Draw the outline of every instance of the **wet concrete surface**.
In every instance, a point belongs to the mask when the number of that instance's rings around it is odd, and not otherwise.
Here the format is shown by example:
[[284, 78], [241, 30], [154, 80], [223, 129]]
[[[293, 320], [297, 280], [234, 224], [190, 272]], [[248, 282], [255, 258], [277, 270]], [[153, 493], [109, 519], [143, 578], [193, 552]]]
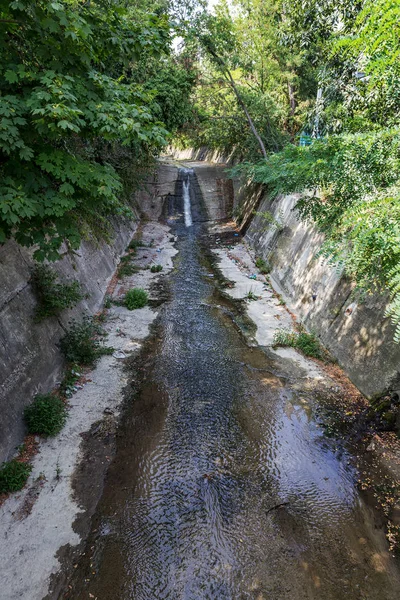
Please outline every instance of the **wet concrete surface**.
[[[195, 175], [183, 171], [175, 197], [171, 197], [164, 216], [178, 238], [174, 272], [170, 277], [170, 299], [163, 307], [145, 353], [131, 365], [132, 390], [118, 434], [116, 455], [108, 473], [103, 495], [94, 517], [89, 541], [63, 597], [105, 600], [253, 600], [355, 599], [392, 600], [400, 595], [398, 567], [388, 554], [384, 534], [379, 528], [372, 510], [363, 503], [355, 484], [357, 474], [347, 451], [324, 437], [313, 414], [313, 398], [291, 364], [248, 344], [245, 336], [232, 323], [224, 301], [218, 304], [214, 273], [207, 257], [206, 219]], [[190, 181], [192, 226], [185, 226], [182, 180]]]

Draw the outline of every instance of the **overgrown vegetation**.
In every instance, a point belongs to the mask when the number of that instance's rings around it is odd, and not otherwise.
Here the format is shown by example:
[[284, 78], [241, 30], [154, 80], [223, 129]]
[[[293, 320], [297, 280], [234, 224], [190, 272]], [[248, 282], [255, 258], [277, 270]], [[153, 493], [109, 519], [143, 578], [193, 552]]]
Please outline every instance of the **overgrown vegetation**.
[[101, 356], [113, 353], [113, 347], [108, 347], [103, 345], [102, 340], [105, 336], [104, 330], [94, 318], [89, 317], [85, 317], [81, 323], [76, 322], [72, 322], [69, 330], [65, 336], [61, 339], [60, 344], [61, 351], [68, 362], [80, 365], [93, 365]]
[[58, 276], [51, 268], [46, 265], [36, 265], [32, 275], [32, 285], [38, 302], [36, 310], [36, 320], [41, 320], [45, 318], [57, 315], [64, 310], [73, 307], [85, 297], [78, 281], [74, 281], [70, 283], [59, 283]]
[[70, 249], [77, 249], [84, 234], [106, 235], [110, 230], [110, 215], [132, 216], [129, 206], [134, 188], [143, 172], [166, 143], [170, 133], [185, 122], [190, 111], [190, 90], [194, 81], [194, 71], [181, 57], [172, 55], [170, 40], [172, 28], [166, 4], [161, 2], [106, 0], [83, 2], [76, 0], [20, 0], [1, 3], [0, 12], [0, 211], [0, 244], [11, 236], [24, 246], [33, 246], [36, 260], [58, 260], [61, 245], [65, 240]]
[[21, 490], [24, 486], [32, 469], [32, 465], [14, 459], [13, 460], [3, 463], [0, 468], [0, 493], [7, 493]]
[[291, 347], [301, 351], [304, 355], [322, 360], [326, 359], [326, 355], [315, 335], [309, 333], [304, 330], [294, 331], [285, 328], [281, 328], [275, 331], [273, 339], [273, 347], [281, 346], [284, 347]]
[[54, 436], [61, 430], [65, 423], [67, 416], [67, 409], [65, 404], [61, 398], [52, 394], [37, 394], [32, 404], [27, 407], [24, 412], [25, 419], [29, 433], [47, 436]]
[[147, 305], [148, 301], [148, 294], [144, 289], [140, 288], [133, 288], [126, 293], [124, 301], [125, 306], [128, 310], [132, 310], [142, 308]]
[[[292, 126], [296, 121], [309, 136], [309, 146], [299, 146], [297, 137], [266, 155], [262, 161], [256, 161], [251, 153], [243, 153], [250, 159], [233, 170], [265, 185], [273, 198], [282, 193], [301, 193], [296, 209], [303, 219], [312, 221], [325, 236], [322, 255], [355, 282], [361, 293], [387, 292], [392, 298], [387, 312], [396, 326], [395, 340], [400, 342], [400, 70], [398, 58], [400, 51], [400, 38], [398, 28], [398, 6], [394, 0], [366, 0], [360, 3], [347, 1], [319, 3], [313, 0], [302, 1], [286, 4], [275, 2], [273, 10], [278, 36], [273, 43], [288, 57], [296, 47], [299, 61], [293, 64], [292, 77], [287, 78], [294, 94], [287, 94], [294, 102]], [[240, 18], [249, 24], [255, 18], [239, 11]], [[256, 0], [248, 6], [266, 7], [269, 2]], [[307, 56], [310, 63], [305, 71], [298, 68]], [[308, 103], [302, 107], [300, 99], [307, 89]], [[272, 77], [267, 75], [267, 87]], [[279, 66], [276, 73], [282, 72]]]

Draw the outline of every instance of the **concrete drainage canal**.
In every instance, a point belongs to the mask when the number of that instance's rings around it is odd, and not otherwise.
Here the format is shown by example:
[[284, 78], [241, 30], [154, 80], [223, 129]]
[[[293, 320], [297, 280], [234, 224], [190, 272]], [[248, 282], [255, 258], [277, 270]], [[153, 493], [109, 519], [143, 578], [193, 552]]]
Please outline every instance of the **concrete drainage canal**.
[[170, 280], [170, 299], [163, 306], [145, 353], [130, 365], [132, 386], [118, 435], [116, 456], [109, 469], [103, 494], [92, 522], [89, 540], [62, 597], [104, 600], [253, 600], [353, 599], [390, 600], [398, 597], [398, 577], [387, 557], [384, 534], [375, 527], [374, 515], [357, 493], [353, 461], [344, 448], [338, 453], [334, 443], [325, 438], [313, 416], [312, 399], [299, 373], [288, 363], [249, 343], [231, 318], [236, 309], [219, 295], [207, 250], [210, 240], [203, 221], [208, 220], [194, 172], [182, 169], [175, 196], [167, 204], [165, 217], [177, 239], [178, 253]]

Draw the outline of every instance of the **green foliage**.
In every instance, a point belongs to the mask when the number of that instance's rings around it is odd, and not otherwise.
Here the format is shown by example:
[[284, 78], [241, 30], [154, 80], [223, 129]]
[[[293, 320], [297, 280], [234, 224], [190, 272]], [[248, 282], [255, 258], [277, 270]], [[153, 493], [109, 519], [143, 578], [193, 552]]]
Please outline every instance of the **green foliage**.
[[271, 267], [269, 263], [264, 259], [260, 257], [258, 259], [257, 257], [255, 264], [258, 269], [264, 274], [269, 274], [271, 270]]
[[124, 303], [128, 310], [132, 310], [142, 308], [147, 305], [148, 301], [148, 294], [144, 289], [140, 288], [133, 288], [126, 293]]
[[151, 272], [153, 273], [157, 273], [162, 271], [163, 270], [163, 266], [159, 264], [155, 265], [152, 265], [150, 269]]
[[246, 299], [250, 301], [254, 301], [259, 300], [259, 298], [254, 292], [250, 290], [246, 295]]
[[62, 396], [66, 398], [70, 398], [73, 394], [75, 385], [80, 378], [80, 374], [77, 365], [71, 364], [73, 365], [69, 365], [65, 372], [64, 376], [61, 382], [59, 387], [59, 391]]
[[141, 238], [137, 238], [139, 239], [133, 239], [130, 243], [128, 247], [130, 249], [135, 250], [139, 247], [143, 247], [146, 246], [146, 245]]
[[310, 334], [303, 330], [296, 332], [283, 328], [281, 328], [275, 331], [273, 339], [273, 346], [292, 347], [302, 352], [304, 355], [322, 360], [326, 357], [318, 340], [314, 335]]
[[129, 214], [122, 200], [130, 195], [124, 188], [130, 183], [123, 176], [126, 162], [155, 155], [166, 142], [167, 132], [153, 105], [156, 90], [147, 88], [139, 78], [134, 79], [134, 65], [139, 61], [156, 61], [169, 54], [169, 23], [164, 9], [153, 12], [146, 6], [133, 6], [121, 0], [98, 0], [90, 3], [73, 0], [44, 1], [19, 0], [0, 4], [0, 71], [2, 75], [0, 86], [0, 242], [13, 235], [21, 245], [35, 245], [35, 259], [57, 260], [62, 242], [67, 239], [70, 248], [78, 248], [82, 236], [92, 223], [96, 223], [99, 232], [106, 230], [110, 214]]
[[25, 409], [24, 414], [29, 434], [36, 434], [48, 436], [55, 436], [63, 427], [67, 417], [67, 411], [65, 403], [59, 397], [49, 394], [42, 395], [36, 395], [32, 404]]
[[132, 264], [132, 260], [134, 256], [134, 251], [133, 253], [129, 253], [121, 257], [121, 261], [118, 269], [117, 274], [119, 278], [130, 276], [137, 272], [138, 267]]
[[23, 488], [27, 480], [32, 469], [31, 465], [13, 459], [13, 460], [3, 463], [0, 468], [0, 493], [5, 493], [18, 491]]
[[39, 320], [56, 315], [67, 308], [71, 308], [84, 298], [79, 282], [75, 281], [71, 283], [61, 283], [57, 282], [59, 276], [46, 265], [37, 265], [34, 270], [32, 276], [32, 284], [38, 303], [36, 310], [36, 319]]
[[105, 337], [105, 332], [93, 318], [85, 317], [81, 323], [73, 322], [67, 334], [61, 339], [60, 344], [61, 351], [68, 362], [80, 365], [92, 365], [103, 355], [112, 354], [114, 348], [103, 346], [100, 339]]
[[397, 128], [365, 134], [344, 134], [319, 141], [308, 147], [287, 146], [282, 152], [272, 155], [265, 161], [256, 165], [244, 164], [238, 169], [266, 185], [272, 197], [282, 193], [298, 192], [302, 193], [296, 207], [303, 218], [312, 220], [325, 235], [325, 243], [321, 252], [331, 263], [335, 264], [357, 283], [359, 288], [371, 292], [388, 290], [393, 298], [387, 312], [397, 326], [396, 340], [400, 340], [400, 133]]

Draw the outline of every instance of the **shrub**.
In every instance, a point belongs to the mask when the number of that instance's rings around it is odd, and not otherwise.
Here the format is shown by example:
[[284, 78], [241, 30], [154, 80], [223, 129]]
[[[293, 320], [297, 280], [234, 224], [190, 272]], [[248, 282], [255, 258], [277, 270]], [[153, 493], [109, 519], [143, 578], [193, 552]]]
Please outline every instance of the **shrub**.
[[138, 309], [143, 307], [147, 305], [148, 299], [148, 295], [146, 291], [141, 288], [135, 288], [128, 291], [125, 296], [125, 306], [130, 310]]
[[271, 267], [270, 265], [265, 259], [261, 258], [257, 258], [256, 263], [255, 263], [257, 268], [262, 272], [260, 273], [266, 274], [270, 273], [271, 269]]
[[71, 308], [86, 296], [82, 292], [81, 287], [78, 281], [74, 281], [71, 283], [57, 283], [58, 275], [46, 265], [37, 265], [34, 270], [32, 276], [32, 284], [38, 303], [35, 316], [36, 320], [41, 320], [58, 314], [65, 309]]
[[83, 365], [93, 365], [97, 359], [103, 355], [112, 353], [114, 349], [110, 347], [106, 347], [102, 345], [99, 338], [105, 336], [104, 331], [99, 324], [95, 322], [93, 318], [85, 317], [81, 323], [73, 322], [67, 334], [62, 338], [60, 344], [61, 350], [68, 362]]
[[295, 332], [288, 329], [281, 328], [274, 332], [273, 342], [273, 346], [292, 347], [297, 349], [307, 356], [323, 360], [325, 358], [323, 349], [315, 336], [305, 331]]
[[155, 265], [152, 265], [150, 269], [151, 272], [154, 273], [161, 272], [163, 270], [163, 266], [159, 264]]
[[65, 423], [67, 416], [67, 410], [64, 402], [58, 397], [51, 394], [45, 394], [43, 395], [37, 394], [32, 404], [25, 409], [24, 414], [29, 433], [50, 436], [54, 436], [61, 430]]
[[31, 465], [13, 459], [12, 461], [4, 462], [0, 468], [0, 493], [5, 493], [17, 491], [23, 488], [27, 480], [32, 469]]

